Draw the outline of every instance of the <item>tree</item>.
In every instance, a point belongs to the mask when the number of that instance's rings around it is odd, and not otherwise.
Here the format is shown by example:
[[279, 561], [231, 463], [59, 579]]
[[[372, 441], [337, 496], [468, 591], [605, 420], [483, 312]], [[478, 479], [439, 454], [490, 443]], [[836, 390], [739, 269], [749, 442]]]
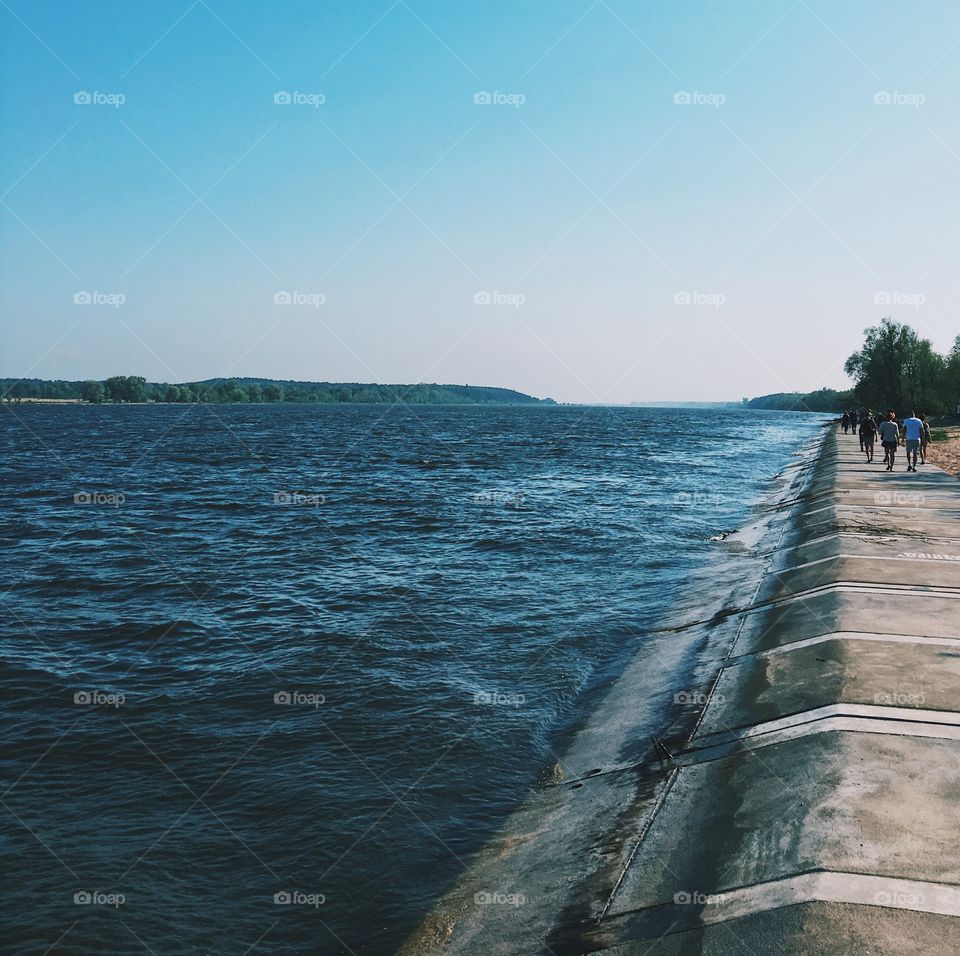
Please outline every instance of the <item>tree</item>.
[[[951, 355], [945, 358], [937, 353], [929, 340], [920, 338], [910, 326], [894, 322], [891, 317], [885, 317], [879, 326], [866, 329], [863, 347], [847, 359], [845, 370], [855, 381], [854, 395], [855, 403], [882, 411], [892, 408], [900, 414], [907, 414], [911, 411], [933, 415], [952, 410], [958, 396], [957, 387], [960, 383], [960, 336]], [[956, 379], [951, 378], [951, 362], [956, 364]]]
[[119, 402], [143, 402], [147, 399], [146, 380], [140, 376], [114, 376], [106, 380], [103, 384], [109, 400]]
[[916, 335], [909, 326], [896, 323], [889, 317], [884, 317], [880, 326], [866, 328], [864, 344], [860, 350], [849, 357], [845, 364], [845, 370], [855, 382], [855, 393], [860, 404], [880, 410], [892, 407], [902, 409], [905, 401], [906, 367], [909, 352], [913, 348]]
[[248, 393], [244, 387], [235, 383], [229, 383], [226, 387], [223, 393], [223, 400], [229, 403], [244, 402], [248, 401]]
[[282, 402], [284, 399], [284, 390], [283, 386], [276, 383], [269, 383], [263, 390], [264, 401], [269, 402]]
[[104, 402], [106, 395], [104, 387], [101, 382], [92, 380], [84, 381], [81, 387], [81, 397], [87, 402], [97, 404]]
[[960, 408], [960, 334], [955, 339], [951, 350], [944, 360], [941, 382], [941, 390], [946, 411], [952, 414], [957, 413]]

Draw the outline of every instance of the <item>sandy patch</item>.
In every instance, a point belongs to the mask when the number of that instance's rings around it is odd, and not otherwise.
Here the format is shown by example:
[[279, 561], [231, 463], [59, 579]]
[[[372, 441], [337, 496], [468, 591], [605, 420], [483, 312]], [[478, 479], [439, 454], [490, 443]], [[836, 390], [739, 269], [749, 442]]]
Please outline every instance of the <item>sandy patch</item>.
[[931, 442], [927, 451], [927, 460], [941, 467], [955, 476], [960, 477], [960, 426], [953, 426], [941, 427], [931, 426], [931, 431], [935, 434], [941, 431], [947, 432], [949, 436], [948, 441], [936, 442]]

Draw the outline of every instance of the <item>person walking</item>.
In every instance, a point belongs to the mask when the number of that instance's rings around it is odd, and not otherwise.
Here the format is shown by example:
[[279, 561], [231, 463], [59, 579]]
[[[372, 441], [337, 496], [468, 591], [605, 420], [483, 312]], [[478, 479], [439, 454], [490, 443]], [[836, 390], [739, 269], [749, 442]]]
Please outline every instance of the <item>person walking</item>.
[[929, 425], [924, 415], [918, 416], [923, 424], [920, 449], [921, 463], [925, 464], [925, 457], [928, 446], [931, 440], [931, 434]]
[[911, 411], [910, 416], [904, 420], [903, 425], [906, 447], [906, 453], [908, 465], [907, 471], [915, 472], [923, 434], [923, 421], [916, 416], [915, 412]]
[[841, 419], [841, 423], [843, 428], [844, 434], [848, 434], [850, 423], [850, 416], [848, 412], [844, 411]]
[[894, 467], [896, 452], [899, 442], [899, 428], [897, 424], [895, 411], [889, 410], [884, 421], [880, 423], [878, 430], [885, 453], [884, 461], [887, 471], [893, 471]]
[[876, 424], [872, 416], [868, 411], [861, 416], [859, 428], [859, 435], [861, 450], [865, 452], [867, 462], [871, 464], [873, 460], [876, 431]]

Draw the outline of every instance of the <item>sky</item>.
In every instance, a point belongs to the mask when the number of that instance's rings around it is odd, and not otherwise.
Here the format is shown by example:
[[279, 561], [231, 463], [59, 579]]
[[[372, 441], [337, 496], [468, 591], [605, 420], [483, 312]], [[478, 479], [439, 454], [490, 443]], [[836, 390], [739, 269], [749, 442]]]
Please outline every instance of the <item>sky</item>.
[[842, 362], [860, 345], [863, 329], [887, 315], [909, 323], [944, 352], [956, 337], [960, 247], [960, 6], [953, 2], [774, 0], [628, 2], [624, 0], [352, 0], [348, 3], [232, 0], [55, 3], [3, 0], [0, 78], [1, 376], [80, 379], [135, 373], [161, 382], [229, 375], [337, 381], [441, 382], [504, 386], [566, 402], [707, 401], [847, 384]]

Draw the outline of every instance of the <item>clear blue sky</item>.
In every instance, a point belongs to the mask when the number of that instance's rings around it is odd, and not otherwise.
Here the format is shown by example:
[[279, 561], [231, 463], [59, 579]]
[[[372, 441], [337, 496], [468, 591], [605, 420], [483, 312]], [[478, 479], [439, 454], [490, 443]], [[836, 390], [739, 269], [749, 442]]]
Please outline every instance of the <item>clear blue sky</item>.
[[[437, 381], [510, 386], [567, 401], [708, 400], [845, 383], [842, 366], [864, 327], [891, 313], [947, 349], [957, 331], [960, 190], [960, 6], [952, 2], [781, 0], [718, 2], [356, 0], [346, 3], [229, 0], [52, 3], [3, 0], [1, 184], [4, 243], [0, 375], [81, 378], [130, 373], [174, 382], [225, 374], [332, 380]], [[324, 102], [274, 103], [277, 92], [298, 93]], [[274, 303], [280, 292], [300, 293], [300, 302]], [[75, 104], [81, 92], [105, 101]]]

